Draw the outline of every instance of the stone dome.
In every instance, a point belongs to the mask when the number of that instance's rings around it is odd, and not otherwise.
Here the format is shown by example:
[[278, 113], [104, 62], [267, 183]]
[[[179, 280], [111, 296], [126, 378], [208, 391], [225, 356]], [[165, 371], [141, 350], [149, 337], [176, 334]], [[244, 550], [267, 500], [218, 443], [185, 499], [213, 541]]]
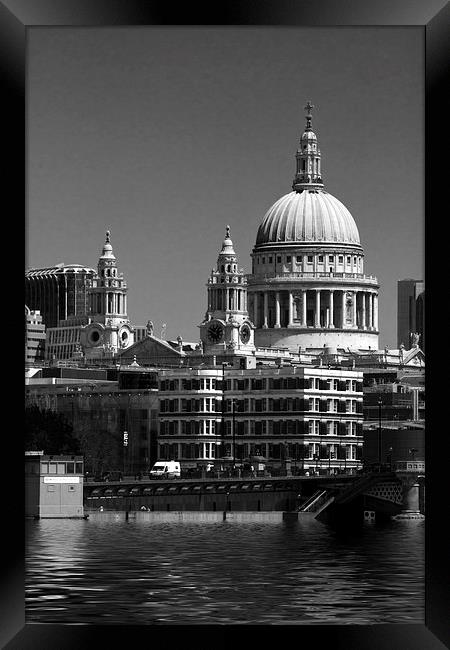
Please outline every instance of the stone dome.
[[323, 189], [305, 190], [300, 192], [293, 191], [283, 196], [274, 203], [265, 215], [257, 232], [256, 246], [263, 246], [268, 244], [293, 243], [297, 242], [306, 243], [320, 243], [360, 245], [359, 233], [355, 222], [351, 214], [341, 202]]

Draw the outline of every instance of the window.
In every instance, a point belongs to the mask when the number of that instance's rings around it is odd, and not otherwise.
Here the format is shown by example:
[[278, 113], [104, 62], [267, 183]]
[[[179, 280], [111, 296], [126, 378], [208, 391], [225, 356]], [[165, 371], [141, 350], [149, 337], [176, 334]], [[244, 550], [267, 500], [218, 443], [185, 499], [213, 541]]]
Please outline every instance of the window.
[[262, 257], [262, 264], [265, 264], [265, 257]]
[[329, 263], [333, 263], [334, 261], [334, 257], [333, 255], [329, 255]]
[[312, 411], [319, 411], [319, 398], [310, 398], [309, 401], [309, 410]]
[[308, 255], [307, 258], [307, 262], [309, 263], [313, 263], [313, 257], [312, 255]]
[[286, 262], [288, 263], [292, 263], [291, 262], [292, 257], [288, 255], [286, 258]]
[[343, 257], [341, 254], [338, 258], [338, 260], [339, 264], [343, 264]]
[[281, 263], [281, 256], [277, 256], [277, 263]]
[[66, 467], [66, 473], [69, 474], [74, 474], [75, 464], [74, 462], [67, 462]]
[[319, 255], [318, 257], [318, 261], [319, 263], [323, 263], [323, 255]]
[[53, 462], [49, 463], [49, 473], [52, 474], [56, 474], [57, 472], [57, 463], [51, 463]]
[[272, 256], [268, 256], [270, 257], [268, 258], [269, 264], [272, 264], [273, 259]]
[[347, 256], [347, 264], [350, 264], [351, 262], [351, 257], [349, 256]]
[[301, 263], [302, 261], [302, 256], [297, 255], [296, 258], [297, 263]]

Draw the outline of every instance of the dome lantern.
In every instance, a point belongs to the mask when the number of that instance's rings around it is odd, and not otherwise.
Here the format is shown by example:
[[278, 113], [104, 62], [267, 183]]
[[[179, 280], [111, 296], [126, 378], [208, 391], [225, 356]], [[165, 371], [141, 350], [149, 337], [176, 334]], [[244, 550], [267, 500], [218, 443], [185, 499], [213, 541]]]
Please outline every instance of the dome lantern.
[[292, 187], [294, 191], [301, 192], [306, 189], [323, 188], [323, 184], [321, 174], [321, 155], [316, 134], [312, 131], [312, 117], [311, 112], [314, 106], [309, 100], [304, 108], [307, 112], [306, 117], [306, 126], [300, 140], [300, 146], [296, 153], [296, 175], [294, 179]]

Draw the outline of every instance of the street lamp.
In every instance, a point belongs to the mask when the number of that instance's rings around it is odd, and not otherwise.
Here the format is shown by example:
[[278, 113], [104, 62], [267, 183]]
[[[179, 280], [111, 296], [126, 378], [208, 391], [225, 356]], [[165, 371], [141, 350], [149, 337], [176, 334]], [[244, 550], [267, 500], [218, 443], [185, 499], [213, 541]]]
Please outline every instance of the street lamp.
[[317, 461], [316, 462], [316, 475], [318, 472], [318, 468], [319, 454], [314, 454], [313, 456], [313, 460]]
[[378, 421], [379, 419], [378, 428], [378, 461], [381, 466], [382, 458], [382, 431], [381, 427], [382, 411], [382, 407], [383, 403], [381, 398], [379, 398], [378, 401]]

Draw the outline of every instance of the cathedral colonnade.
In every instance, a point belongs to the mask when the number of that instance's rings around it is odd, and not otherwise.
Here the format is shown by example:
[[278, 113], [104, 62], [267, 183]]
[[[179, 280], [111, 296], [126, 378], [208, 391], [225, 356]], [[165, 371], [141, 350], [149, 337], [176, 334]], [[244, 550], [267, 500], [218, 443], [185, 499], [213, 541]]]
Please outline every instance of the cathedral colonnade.
[[378, 331], [378, 291], [369, 289], [359, 290], [352, 289], [322, 288], [304, 289], [267, 289], [249, 292], [249, 298], [250, 316], [256, 328], [304, 328], [337, 329], [355, 329], [367, 331]]

